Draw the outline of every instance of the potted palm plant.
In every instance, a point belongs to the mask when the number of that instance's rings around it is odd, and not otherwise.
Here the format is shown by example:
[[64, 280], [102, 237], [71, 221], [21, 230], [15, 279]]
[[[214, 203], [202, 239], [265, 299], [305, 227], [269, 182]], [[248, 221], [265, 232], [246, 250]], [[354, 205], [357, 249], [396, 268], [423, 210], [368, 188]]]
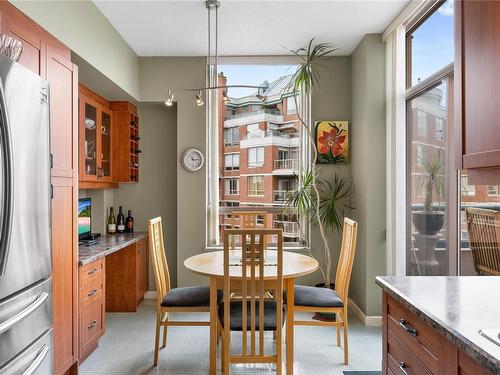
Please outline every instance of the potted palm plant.
[[[298, 176], [299, 182], [299, 189], [288, 198], [287, 202], [298, 208], [299, 213], [305, 214], [309, 221], [315, 223], [318, 227], [323, 244], [325, 267], [320, 267], [324, 281], [324, 286], [329, 286], [331, 282], [331, 269], [332, 263], [331, 252], [326, 233], [327, 228], [341, 231], [344, 212], [351, 207], [346, 203], [352, 193], [352, 185], [348, 184], [335, 174], [333, 181], [319, 180], [315, 166], [318, 159], [318, 151], [314, 142], [312, 124], [308, 116], [303, 115], [309, 113], [308, 108], [302, 108], [303, 112], [298, 109], [297, 114], [300, 124], [307, 134], [312, 152], [312, 169], [304, 172]], [[316, 43], [314, 38], [309, 41], [307, 48], [289, 51], [299, 58], [299, 63], [290, 84], [294, 94], [295, 107], [300, 108], [298, 101], [299, 94], [304, 100], [310, 98], [315, 89], [320, 86], [321, 78], [320, 69], [324, 67], [323, 63], [336, 49], [327, 43]]]
[[426, 180], [424, 181], [425, 195], [424, 207], [423, 211], [417, 211], [412, 214], [413, 218], [413, 223], [416, 229], [420, 234], [429, 235], [436, 235], [442, 228], [444, 224], [444, 213], [433, 208], [434, 196], [434, 192], [439, 200], [443, 197], [444, 189], [444, 163], [439, 156], [430, 158], [422, 154], [417, 154], [417, 163], [426, 174]]

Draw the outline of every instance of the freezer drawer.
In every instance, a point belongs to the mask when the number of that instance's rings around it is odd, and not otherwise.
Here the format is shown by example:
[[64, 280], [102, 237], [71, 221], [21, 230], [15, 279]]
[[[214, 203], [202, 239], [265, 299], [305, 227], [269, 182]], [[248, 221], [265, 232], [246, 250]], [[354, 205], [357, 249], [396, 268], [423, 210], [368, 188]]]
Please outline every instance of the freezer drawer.
[[47, 279], [20, 293], [0, 303], [0, 366], [3, 365], [24, 349], [45, 332], [52, 328], [51, 279]]
[[48, 375], [53, 373], [52, 360], [53, 355], [52, 350], [52, 330], [49, 330], [22, 352], [2, 367], [0, 367], [0, 375]]

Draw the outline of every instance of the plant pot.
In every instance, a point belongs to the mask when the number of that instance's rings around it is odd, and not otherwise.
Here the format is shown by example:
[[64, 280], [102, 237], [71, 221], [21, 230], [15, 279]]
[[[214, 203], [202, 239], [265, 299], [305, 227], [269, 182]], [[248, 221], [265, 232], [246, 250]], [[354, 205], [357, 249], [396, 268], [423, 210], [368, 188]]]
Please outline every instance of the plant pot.
[[416, 229], [420, 234], [429, 235], [436, 235], [442, 228], [444, 224], [444, 212], [433, 212], [419, 211], [412, 214], [413, 222]]
[[[314, 316], [313, 317], [314, 320], [325, 321], [329, 321], [333, 322], [336, 321], [336, 314], [334, 313], [316, 312]], [[325, 287], [325, 283], [319, 283], [314, 286], [323, 288]], [[335, 285], [334, 283], [330, 283], [330, 287], [333, 291], [335, 289]]]

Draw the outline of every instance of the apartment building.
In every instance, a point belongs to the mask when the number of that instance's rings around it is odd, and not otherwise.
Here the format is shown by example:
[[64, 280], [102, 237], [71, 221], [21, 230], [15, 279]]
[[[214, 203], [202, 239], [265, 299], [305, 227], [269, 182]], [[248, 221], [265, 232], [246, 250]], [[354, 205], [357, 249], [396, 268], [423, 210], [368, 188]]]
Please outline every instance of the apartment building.
[[[241, 97], [228, 97], [223, 91], [219, 97], [219, 175], [220, 197], [220, 229], [227, 228], [233, 224], [231, 214], [233, 207], [253, 207], [257, 210], [267, 212], [266, 227], [283, 228], [285, 242], [297, 242], [300, 236], [297, 216], [289, 209], [285, 210], [285, 202], [290, 193], [296, 189], [299, 164], [299, 133], [300, 127], [293, 90], [290, 86], [292, 75], [290, 74], [271, 82], [264, 81], [254, 94]], [[219, 73], [219, 86], [225, 86], [228, 82], [224, 73]]]

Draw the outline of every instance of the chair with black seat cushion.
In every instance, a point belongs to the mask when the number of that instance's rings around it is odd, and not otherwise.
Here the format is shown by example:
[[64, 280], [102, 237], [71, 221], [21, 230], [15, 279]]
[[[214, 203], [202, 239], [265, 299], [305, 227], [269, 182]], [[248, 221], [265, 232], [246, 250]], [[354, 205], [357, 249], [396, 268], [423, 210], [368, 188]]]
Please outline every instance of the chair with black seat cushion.
[[[225, 375], [229, 375], [229, 366], [233, 363], [276, 363], [277, 374], [281, 374], [282, 368], [282, 331], [284, 311], [283, 304], [283, 239], [282, 230], [262, 229], [231, 229], [224, 232], [224, 262], [223, 301], [218, 308], [219, 323], [222, 328], [222, 349], [221, 354], [222, 370]], [[265, 245], [269, 238], [277, 238], [277, 255], [276, 263], [271, 265], [265, 265]], [[230, 264], [230, 254], [234, 235], [238, 237], [237, 241], [242, 247], [241, 266]], [[241, 354], [231, 353], [231, 331], [241, 331]], [[276, 331], [275, 351], [267, 352], [264, 343], [264, 336], [266, 331]], [[241, 270], [241, 278], [230, 277], [234, 267]], [[267, 291], [271, 288], [277, 298], [273, 300], [267, 299]], [[277, 277], [265, 278], [265, 271]], [[239, 294], [233, 298], [235, 291]]]
[[[160, 331], [162, 325], [164, 327], [162, 348], [166, 346], [167, 332], [167, 326], [208, 326], [211, 324], [207, 321], [169, 321], [169, 313], [182, 312], [209, 312], [210, 298], [209, 286], [200, 286], [176, 288], [170, 289], [170, 276], [165, 252], [162, 227], [161, 216], [148, 221], [149, 245], [157, 292], [157, 318], [155, 344], [154, 366], [156, 366], [158, 362]], [[222, 291], [218, 296], [219, 302], [222, 298]]]
[[[294, 311], [307, 312], [311, 312], [336, 313], [336, 320], [331, 322], [323, 321], [300, 321], [294, 320], [294, 325], [306, 325], [337, 326], [337, 345], [340, 346], [340, 329], [342, 326], [344, 333], [344, 363], [348, 365], [348, 292], [354, 257], [356, 245], [358, 223], [345, 217], [344, 221], [342, 243], [341, 251], [337, 268], [335, 280], [335, 290], [328, 288], [324, 288], [296, 285], [294, 289]], [[287, 293], [284, 294], [285, 303], [287, 303]]]

